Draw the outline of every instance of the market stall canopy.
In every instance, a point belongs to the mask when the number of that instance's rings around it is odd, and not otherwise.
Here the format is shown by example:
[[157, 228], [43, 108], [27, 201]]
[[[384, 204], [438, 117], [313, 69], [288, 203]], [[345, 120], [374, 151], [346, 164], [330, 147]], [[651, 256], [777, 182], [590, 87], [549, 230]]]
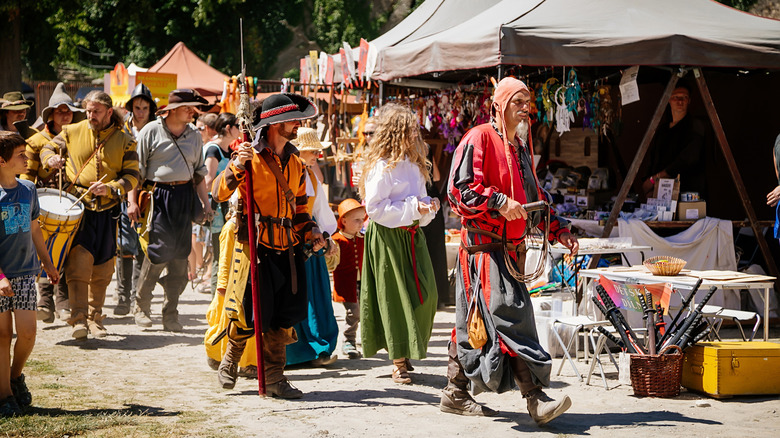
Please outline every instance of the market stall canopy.
[[128, 74], [132, 76], [134, 76], [139, 72], [146, 72], [150, 69], [144, 68], [143, 68], [134, 63], [131, 63], [127, 68]]
[[[380, 36], [370, 42], [373, 50], [380, 50], [384, 48], [414, 41], [446, 30], [452, 27], [454, 23], [460, 23], [503, 1], [501, 0], [428, 0], [418, 7], [398, 24]], [[333, 53], [335, 75], [334, 82], [342, 83], [341, 66], [342, 61], [339, 53]], [[360, 58], [360, 47], [353, 47], [352, 56], [355, 61]], [[372, 72], [374, 63], [369, 62]]]
[[177, 88], [189, 88], [197, 90], [202, 96], [213, 96], [222, 94], [224, 80], [227, 76], [219, 71], [210, 66], [189, 49], [185, 46], [183, 42], [179, 42], [161, 59], [148, 70], [150, 72], [169, 73], [173, 73], [177, 74]]
[[445, 0], [428, 0], [420, 8], [431, 3], [437, 4], [439, 11], [450, 11], [448, 16], [436, 17], [437, 22], [452, 23], [449, 28], [418, 39], [404, 41], [380, 49], [375, 79], [386, 80], [444, 71], [476, 69], [506, 64], [542, 66], [674, 65], [756, 68], [780, 68], [780, 21], [747, 14], [710, 0], [656, 0], [652, 2], [637, 0], [504, 0], [463, 21], [457, 21], [456, 8], [444, 8]]
[[450, 28], [456, 23], [461, 23], [479, 14], [489, 8], [501, 2], [503, 0], [427, 0], [397, 25], [382, 35], [371, 41], [379, 49], [413, 41], [441, 32]]

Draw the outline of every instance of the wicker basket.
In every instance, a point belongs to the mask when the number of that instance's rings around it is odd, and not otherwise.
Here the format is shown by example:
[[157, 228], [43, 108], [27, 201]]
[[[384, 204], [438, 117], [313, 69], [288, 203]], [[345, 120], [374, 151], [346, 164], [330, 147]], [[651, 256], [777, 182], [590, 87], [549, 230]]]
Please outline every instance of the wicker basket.
[[[682, 350], [677, 345], [672, 345], [665, 348], [659, 355], [631, 355], [630, 370], [631, 382], [635, 395], [642, 396], [669, 398], [678, 396], [680, 392], [683, 358]], [[676, 349], [676, 354], [663, 354], [670, 349]]]
[[653, 275], [662, 276], [676, 276], [683, 268], [687, 262], [681, 259], [669, 256], [656, 256], [644, 261], [644, 265], [648, 268]]

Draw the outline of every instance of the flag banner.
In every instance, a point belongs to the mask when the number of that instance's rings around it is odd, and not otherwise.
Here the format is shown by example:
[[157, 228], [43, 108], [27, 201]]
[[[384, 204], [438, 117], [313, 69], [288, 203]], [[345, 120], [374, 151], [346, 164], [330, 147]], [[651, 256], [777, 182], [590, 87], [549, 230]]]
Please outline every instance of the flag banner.
[[642, 308], [637, 297], [639, 293], [643, 294], [650, 292], [653, 298], [653, 307], [660, 303], [664, 311], [667, 315], [672, 291], [671, 285], [667, 283], [643, 284], [639, 284], [621, 283], [610, 280], [603, 276], [600, 276], [598, 281], [608, 294], [618, 308], [639, 312], [643, 312]]

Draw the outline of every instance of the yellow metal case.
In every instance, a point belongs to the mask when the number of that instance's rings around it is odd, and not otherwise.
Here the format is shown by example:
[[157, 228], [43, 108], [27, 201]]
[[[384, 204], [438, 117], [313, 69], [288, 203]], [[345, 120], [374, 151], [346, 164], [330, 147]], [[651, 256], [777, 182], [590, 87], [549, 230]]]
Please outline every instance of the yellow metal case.
[[703, 392], [716, 398], [730, 397], [737, 395], [780, 394], [780, 344], [765, 342], [703, 342], [687, 349], [684, 354], [682, 386], [695, 391]]

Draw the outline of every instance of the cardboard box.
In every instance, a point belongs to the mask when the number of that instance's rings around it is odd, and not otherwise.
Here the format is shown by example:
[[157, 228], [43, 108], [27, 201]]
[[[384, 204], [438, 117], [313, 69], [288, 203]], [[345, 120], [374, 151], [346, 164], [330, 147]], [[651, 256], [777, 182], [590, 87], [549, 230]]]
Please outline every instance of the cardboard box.
[[564, 203], [576, 204], [577, 200], [577, 195], [570, 194], [566, 194], [565, 196], [564, 194]]
[[668, 178], [662, 178], [657, 180], [654, 189], [653, 197], [665, 201], [675, 201], [679, 199], [680, 182], [678, 177], [674, 179]]
[[595, 206], [595, 200], [593, 195], [576, 195], [576, 206], [582, 209], [587, 209], [591, 208]]
[[682, 378], [682, 386], [692, 390], [706, 393], [716, 398], [738, 395], [780, 394], [780, 344], [765, 342], [701, 342], [687, 349], [684, 355]]
[[694, 202], [678, 202], [677, 207], [677, 219], [682, 221], [687, 220], [697, 220], [706, 217], [706, 201], [696, 201]]

